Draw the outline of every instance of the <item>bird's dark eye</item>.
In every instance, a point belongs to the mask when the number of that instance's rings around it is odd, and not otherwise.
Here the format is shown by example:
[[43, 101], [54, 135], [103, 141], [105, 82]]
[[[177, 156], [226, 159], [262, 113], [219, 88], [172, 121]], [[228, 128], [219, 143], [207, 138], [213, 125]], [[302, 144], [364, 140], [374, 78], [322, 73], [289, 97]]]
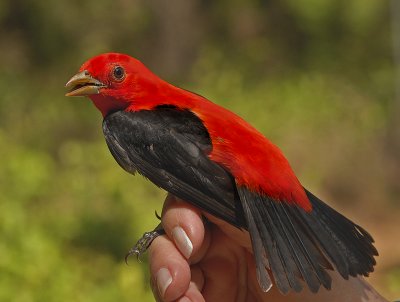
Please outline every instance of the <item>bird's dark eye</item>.
[[125, 72], [123, 68], [124, 67], [118, 66], [116, 66], [113, 71], [113, 75], [116, 80], [122, 80], [125, 76]]

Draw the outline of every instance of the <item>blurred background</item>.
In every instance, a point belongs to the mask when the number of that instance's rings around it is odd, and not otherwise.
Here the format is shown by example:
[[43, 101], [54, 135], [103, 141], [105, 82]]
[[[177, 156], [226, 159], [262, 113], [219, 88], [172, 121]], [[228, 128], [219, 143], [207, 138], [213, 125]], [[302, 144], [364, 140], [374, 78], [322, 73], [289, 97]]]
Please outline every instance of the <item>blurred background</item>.
[[152, 228], [158, 223], [153, 211], [160, 212], [165, 193], [139, 176], [133, 177], [122, 171], [109, 153], [103, 138], [100, 115], [88, 100], [66, 98], [64, 85], [86, 59], [103, 52], [115, 51], [127, 53], [138, 58], [164, 79], [198, 93], [234, 111], [252, 123], [283, 150], [304, 186], [364, 227], [374, 236], [380, 253], [377, 268], [368, 280], [388, 299], [400, 298], [400, 31], [400, 1], [362, 0], [247, 1], [153, 0], [77, 1], [1, 0], [0, 8], [0, 301], [153, 301], [148, 284], [147, 265], [131, 259], [129, 267], [124, 262], [124, 255], [143, 232]]

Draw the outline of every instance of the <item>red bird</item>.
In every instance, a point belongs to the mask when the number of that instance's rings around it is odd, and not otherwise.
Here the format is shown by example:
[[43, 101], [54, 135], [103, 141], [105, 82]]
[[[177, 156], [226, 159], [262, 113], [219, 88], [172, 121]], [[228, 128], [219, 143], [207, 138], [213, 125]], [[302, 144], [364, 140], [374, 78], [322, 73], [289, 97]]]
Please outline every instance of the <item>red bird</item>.
[[84, 63], [78, 72], [65, 86], [70, 89], [66, 96], [88, 96], [104, 116], [103, 131], [110, 151], [121, 167], [131, 174], [138, 172], [163, 189], [234, 226], [246, 230], [250, 233], [260, 287], [266, 292], [272, 285], [267, 269], [271, 271], [280, 292], [301, 291], [304, 281], [312, 292], [317, 292], [321, 285], [330, 290], [331, 278], [325, 270], [336, 269], [346, 280], [349, 276], [368, 275], [374, 268], [377, 251], [373, 245], [373, 238], [362, 228], [331, 208], [303, 187], [280, 150], [252, 126], [235, 114], [201, 96], [174, 86], [157, 77], [139, 61], [127, 55], [115, 53], [107, 53], [95, 57]]

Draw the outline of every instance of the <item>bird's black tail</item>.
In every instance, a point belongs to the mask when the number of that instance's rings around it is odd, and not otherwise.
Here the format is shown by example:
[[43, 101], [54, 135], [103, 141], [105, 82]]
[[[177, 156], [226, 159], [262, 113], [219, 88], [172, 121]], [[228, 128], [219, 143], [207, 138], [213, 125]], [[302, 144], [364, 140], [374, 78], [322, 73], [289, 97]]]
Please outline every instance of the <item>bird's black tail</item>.
[[258, 194], [241, 187], [238, 191], [243, 207], [249, 232], [251, 236], [256, 263], [258, 279], [261, 287], [266, 291], [272, 285], [266, 268], [270, 269], [276, 285], [282, 293], [287, 293], [291, 290], [298, 292], [302, 290], [304, 281], [312, 292], [317, 292], [321, 284], [328, 290], [331, 286], [331, 278], [325, 269], [335, 269], [346, 279], [350, 276], [362, 275], [366, 276], [374, 270], [375, 261], [374, 256], [379, 254], [373, 245], [373, 239], [369, 233], [327, 205], [311, 193], [306, 190], [307, 195], [312, 205], [312, 209], [309, 213], [296, 205], [276, 200]]

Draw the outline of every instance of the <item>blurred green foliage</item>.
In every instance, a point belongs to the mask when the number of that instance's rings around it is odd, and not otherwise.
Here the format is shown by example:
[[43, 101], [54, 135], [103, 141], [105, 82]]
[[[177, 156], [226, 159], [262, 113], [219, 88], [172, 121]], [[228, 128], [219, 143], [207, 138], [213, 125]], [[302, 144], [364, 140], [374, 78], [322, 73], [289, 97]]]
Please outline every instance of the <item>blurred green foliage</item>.
[[388, 297], [400, 296], [400, 279], [398, 274], [400, 247], [395, 247], [383, 234], [399, 227], [398, 219], [387, 219], [399, 215], [399, 163], [394, 142], [399, 140], [389, 129], [399, 126], [394, 97], [395, 73], [392, 60], [392, 35], [388, 2], [377, 0], [279, 1], [201, 1], [173, 0], [61, 1], [3, 0], [0, 5], [0, 155], [2, 165], [0, 179], [0, 301], [153, 301], [148, 282], [147, 266], [132, 260], [128, 267], [122, 259], [129, 248], [142, 233], [157, 225], [154, 210], [160, 211], [165, 194], [140, 176], [132, 177], [121, 170], [108, 152], [101, 133], [101, 117], [88, 101], [65, 99], [63, 85], [85, 60], [102, 52], [115, 51], [128, 53], [138, 58], [166, 80], [197, 92], [235, 111], [251, 122], [282, 148], [305, 186], [311, 188], [368, 229], [376, 238], [381, 254], [374, 283]]

